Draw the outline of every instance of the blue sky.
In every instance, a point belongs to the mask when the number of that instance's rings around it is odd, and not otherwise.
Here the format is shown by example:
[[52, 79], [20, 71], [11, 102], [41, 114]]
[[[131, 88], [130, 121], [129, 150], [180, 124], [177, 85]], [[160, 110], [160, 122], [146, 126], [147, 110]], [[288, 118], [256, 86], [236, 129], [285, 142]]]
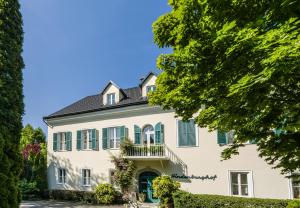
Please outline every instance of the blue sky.
[[86, 96], [99, 93], [110, 79], [123, 88], [136, 86], [140, 78], [151, 70], [156, 70], [156, 59], [159, 54], [170, 52], [166, 49], [160, 49], [153, 43], [152, 24], [160, 15], [170, 11], [167, 0], [41, 0], [20, 0], [24, 24], [24, 51], [23, 56], [25, 63], [24, 76], [25, 114], [23, 120], [24, 125], [29, 123], [36, 127], [41, 127], [46, 131], [46, 127], [41, 118], [54, 112]]

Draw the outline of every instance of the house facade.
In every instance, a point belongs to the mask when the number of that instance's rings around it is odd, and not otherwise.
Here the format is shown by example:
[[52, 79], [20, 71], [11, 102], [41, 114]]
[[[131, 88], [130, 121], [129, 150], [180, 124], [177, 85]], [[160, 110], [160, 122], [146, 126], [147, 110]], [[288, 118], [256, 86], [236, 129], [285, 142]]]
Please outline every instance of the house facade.
[[159, 175], [168, 175], [181, 183], [181, 189], [194, 193], [214, 194], [247, 197], [287, 199], [292, 198], [299, 198], [300, 182], [299, 178], [289, 179], [280, 174], [279, 170], [272, 169], [262, 158], [258, 157], [257, 146], [250, 142], [240, 149], [240, 154], [227, 161], [222, 161], [220, 156], [223, 149], [233, 141], [233, 133], [210, 132], [205, 128], [198, 127], [192, 119], [186, 122], [176, 117], [173, 110], [163, 110], [158, 106], [149, 106], [147, 100], [147, 92], [155, 90], [156, 75], [150, 72], [140, 83], [136, 88], [122, 89], [111, 80], [99, 94], [86, 97], [44, 118], [48, 126], [48, 180], [50, 189], [66, 189], [92, 191], [100, 183], [112, 183], [114, 168], [111, 158], [112, 154], [119, 154], [120, 143], [128, 137], [135, 145], [123, 156], [134, 161], [137, 168], [134, 178], [134, 185], [132, 189], [137, 192], [142, 192], [146, 194], [147, 201], [156, 203], [157, 199], [153, 195], [152, 180]]

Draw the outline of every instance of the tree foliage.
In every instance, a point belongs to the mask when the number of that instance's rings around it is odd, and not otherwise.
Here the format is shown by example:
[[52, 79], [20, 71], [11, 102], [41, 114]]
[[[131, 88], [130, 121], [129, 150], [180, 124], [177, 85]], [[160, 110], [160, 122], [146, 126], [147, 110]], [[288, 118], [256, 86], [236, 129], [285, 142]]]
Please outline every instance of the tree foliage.
[[20, 145], [20, 149], [23, 150], [28, 144], [39, 143], [46, 143], [46, 137], [42, 129], [40, 128], [34, 128], [29, 124], [28, 124], [22, 129], [21, 136]]
[[171, 206], [169, 206], [170, 202], [171, 204], [173, 203], [173, 199], [172, 195], [177, 191], [179, 190], [180, 186], [180, 182], [172, 180], [173, 179], [169, 176], [165, 176], [160, 176], [156, 177], [153, 181], [153, 184], [154, 196], [158, 197], [160, 200], [160, 207], [162, 208], [166, 208]]
[[20, 134], [22, 127], [23, 102], [22, 83], [22, 69], [24, 65], [21, 55], [22, 51], [23, 34], [22, 25], [22, 18], [19, 10], [20, 8], [18, 0], [0, 0], [0, 207], [4, 208], [8, 207], [11, 208], [18, 207], [20, 200], [20, 192], [18, 186], [20, 171], [22, 164], [22, 158], [19, 149]]
[[187, 119], [196, 114], [196, 121], [200, 127], [208, 127], [210, 131], [218, 129], [224, 131], [235, 130], [235, 142], [221, 154], [224, 159], [228, 159], [233, 155], [238, 153], [238, 149], [247, 141], [255, 139], [260, 155], [270, 164], [286, 173], [300, 168], [300, 41], [300, 1], [290, 0], [256, 0], [252, 1], [240, 0], [169, 0], [172, 11], [158, 18], [153, 25], [155, 43], [160, 47], [172, 47], [173, 53], [160, 55], [156, 64], [162, 71], [157, 80], [158, 89], [150, 96], [150, 103], [161, 105], [165, 109], [175, 109], [177, 115]]
[[37, 193], [41, 196], [47, 188], [47, 154], [46, 137], [41, 128], [34, 129], [31, 125], [28, 124], [22, 129], [20, 145], [23, 158], [24, 162], [24, 167], [21, 176], [22, 180], [23, 178], [23, 183], [27, 182], [29, 184], [36, 184]]

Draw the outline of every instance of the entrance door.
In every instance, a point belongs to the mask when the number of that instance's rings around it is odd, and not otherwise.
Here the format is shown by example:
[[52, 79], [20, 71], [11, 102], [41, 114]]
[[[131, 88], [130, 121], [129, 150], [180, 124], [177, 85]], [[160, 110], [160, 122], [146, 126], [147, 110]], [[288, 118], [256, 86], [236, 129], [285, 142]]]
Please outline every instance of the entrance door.
[[145, 194], [146, 198], [145, 201], [147, 202], [154, 203], [158, 203], [159, 201], [159, 199], [155, 197], [154, 198], [153, 192], [153, 188], [152, 183], [153, 179], [154, 179], [159, 175], [155, 173], [150, 171], [148, 171], [140, 174], [139, 179], [139, 193], [141, 193]]
[[154, 136], [154, 128], [150, 125], [148, 125], [144, 127], [143, 132], [143, 145], [148, 146], [153, 145], [155, 141]]

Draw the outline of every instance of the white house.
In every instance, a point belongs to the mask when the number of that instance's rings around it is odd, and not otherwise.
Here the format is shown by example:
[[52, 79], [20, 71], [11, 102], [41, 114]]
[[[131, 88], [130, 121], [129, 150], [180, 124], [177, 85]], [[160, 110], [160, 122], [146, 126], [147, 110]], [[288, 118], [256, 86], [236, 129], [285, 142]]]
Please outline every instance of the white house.
[[114, 168], [110, 158], [110, 154], [118, 154], [120, 144], [126, 136], [136, 144], [126, 157], [135, 162], [137, 169], [135, 176], [135, 184], [134, 189], [138, 192], [147, 193], [147, 200], [151, 202], [157, 201], [152, 194], [152, 180], [159, 175], [169, 175], [181, 182], [181, 188], [193, 193], [200, 193], [263, 198], [276, 198], [283, 199], [300, 197], [300, 178], [292, 180], [286, 178], [277, 170], [272, 169], [258, 154], [256, 145], [250, 143], [240, 150], [240, 154], [227, 161], [221, 161], [220, 155], [222, 151], [232, 140], [232, 135], [218, 132], [210, 132], [205, 128], [198, 128], [194, 121], [184, 122], [177, 118], [173, 110], [165, 111], [158, 106], [149, 106], [147, 100], [147, 92], [155, 90], [156, 75], [151, 72], [141, 82], [139, 86], [127, 89], [123, 89], [111, 81], [107, 85], [99, 94], [86, 97], [44, 118], [48, 126], [48, 180], [50, 189], [59, 189], [92, 190], [97, 184], [106, 182], [110, 183], [113, 174]]

